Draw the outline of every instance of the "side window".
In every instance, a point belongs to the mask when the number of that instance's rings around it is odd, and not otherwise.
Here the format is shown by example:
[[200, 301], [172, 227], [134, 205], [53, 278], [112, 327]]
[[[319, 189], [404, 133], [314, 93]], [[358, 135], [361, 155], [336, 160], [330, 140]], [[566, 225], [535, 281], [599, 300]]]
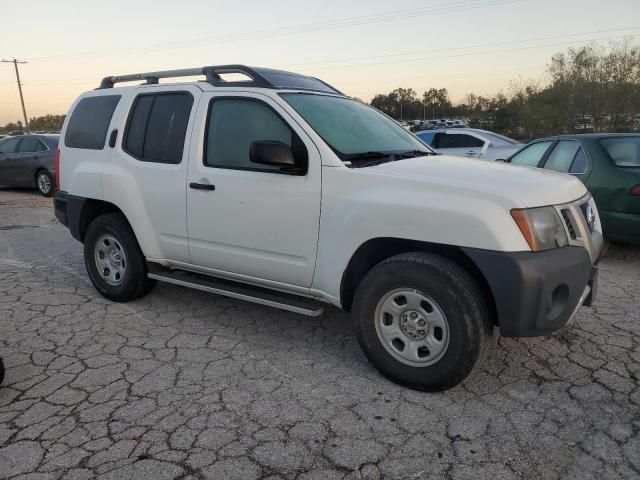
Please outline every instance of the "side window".
[[575, 141], [559, 141], [549, 155], [545, 163], [544, 168], [547, 169], [565, 173], [569, 172], [577, 153], [580, 149], [580, 144]]
[[179, 164], [182, 160], [186, 132], [193, 101], [191, 94], [184, 92], [170, 93], [144, 94], [137, 97], [132, 107], [124, 138], [123, 145], [124, 150], [138, 159], [143, 161], [174, 164]]
[[418, 133], [417, 136], [424, 142], [428, 145], [432, 146], [434, 141], [435, 133], [433, 132], [424, 132], [422, 133]]
[[510, 159], [510, 163], [516, 165], [520, 165], [537, 167], [549, 147], [554, 142], [550, 141], [543, 141], [528, 146], [516, 154]]
[[587, 161], [585, 153], [583, 148], [581, 147], [578, 151], [570, 168], [569, 173], [578, 175], [586, 172], [587, 168]]
[[284, 143], [291, 148], [296, 162], [301, 166], [306, 166], [307, 158], [307, 152], [305, 146], [299, 138], [283, 120], [270, 108], [261, 102], [247, 99], [229, 99], [220, 98], [212, 100], [210, 107], [205, 142], [204, 164], [212, 167], [272, 172], [280, 172], [280, 167], [252, 163], [250, 159], [250, 148], [252, 143], [256, 141], [276, 141]]
[[470, 135], [462, 134], [441, 134], [437, 139], [437, 144], [436, 148], [472, 148], [481, 147], [485, 144], [481, 139], [474, 137]]
[[18, 149], [18, 153], [31, 153], [39, 151], [40, 143], [38, 139], [33, 137], [25, 137], [22, 141]]
[[17, 147], [20, 140], [19, 138], [12, 138], [0, 143], [0, 154], [8, 154], [13, 153], [16, 151], [16, 147]]
[[105, 144], [108, 128], [115, 109], [121, 97], [120, 95], [104, 95], [102, 96], [88, 97], [81, 100], [76, 106], [72, 113], [67, 128], [65, 138], [65, 146], [72, 148], [102, 150]]

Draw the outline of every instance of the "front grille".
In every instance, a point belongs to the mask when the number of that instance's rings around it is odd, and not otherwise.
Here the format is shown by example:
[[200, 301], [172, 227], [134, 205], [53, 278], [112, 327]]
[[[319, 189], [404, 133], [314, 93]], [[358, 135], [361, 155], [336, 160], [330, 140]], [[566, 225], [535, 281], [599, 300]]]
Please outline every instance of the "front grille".
[[561, 212], [564, 221], [571, 239], [576, 241], [577, 237], [576, 231], [571, 218], [571, 214], [569, 210], [567, 209], [562, 209]]

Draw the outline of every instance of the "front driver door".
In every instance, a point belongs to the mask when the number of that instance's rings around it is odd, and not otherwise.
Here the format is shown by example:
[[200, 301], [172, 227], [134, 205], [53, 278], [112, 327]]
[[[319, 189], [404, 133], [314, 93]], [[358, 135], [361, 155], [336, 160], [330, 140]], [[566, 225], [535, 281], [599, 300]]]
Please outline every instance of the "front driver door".
[[[270, 98], [259, 94], [247, 94], [241, 97], [222, 94], [209, 94], [199, 103], [198, 124], [194, 129], [187, 184], [189, 252], [192, 264], [210, 269], [219, 274], [241, 279], [276, 282], [303, 287], [310, 287], [313, 278], [318, 238], [321, 192], [321, 160], [317, 148], [304, 132], [279, 105]], [[252, 163], [249, 156], [250, 146], [253, 141], [280, 141], [291, 147], [297, 160], [303, 162], [306, 155], [308, 166], [301, 175], [289, 175], [278, 168]]]

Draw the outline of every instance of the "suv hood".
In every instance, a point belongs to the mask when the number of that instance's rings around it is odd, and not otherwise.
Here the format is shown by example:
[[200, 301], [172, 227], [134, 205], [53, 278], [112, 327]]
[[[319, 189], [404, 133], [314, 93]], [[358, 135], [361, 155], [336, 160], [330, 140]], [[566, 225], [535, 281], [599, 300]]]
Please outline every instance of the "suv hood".
[[456, 188], [485, 192], [505, 197], [519, 203], [521, 207], [525, 208], [568, 203], [584, 196], [588, 192], [581, 181], [571, 175], [530, 167], [516, 166], [501, 162], [491, 162], [452, 156], [439, 155], [400, 160], [362, 169], [373, 173], [393, 177], [410, 179], [433, 183], [443, 186], [447, 185]]

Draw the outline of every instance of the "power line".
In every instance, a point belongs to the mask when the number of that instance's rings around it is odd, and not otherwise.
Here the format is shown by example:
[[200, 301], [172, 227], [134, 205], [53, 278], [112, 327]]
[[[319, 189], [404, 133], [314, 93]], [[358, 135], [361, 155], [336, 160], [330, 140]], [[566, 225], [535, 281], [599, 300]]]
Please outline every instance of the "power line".
[[15, 70], [16, 78], [19, 91], [20, 98], [25, 125], [25, 128], [28, 134], [29, 132], [29, 126], [25, 106], [21, 83], [19, 73], [18, 64], [25, 64], [29, 62], [25, 61], [19, 61], [15, 57], [11, 60], [7, 60], [3, 59], [0, 62], [3, 63], [13, 63]]
[[[525, 45], [530, 43], [548, 40], [624, 31], [639, 31], [639, 27], [622, 27], [620, 28], [580, 32], [571, 34], [538, 37], [520, 40], [462, 46], [458, 47], [425, 50], [402, 53], [346, 58], [333, 61], [323, 61], [276, 65], [276, 68], [283, 68], [299, 66], [320, 66], [335, 63], [340, 63], [344, 65], [334, 65], [311, 70], [321, 71], [344, 68], [402, 63], [411, 63], [417, 61], [454, 58], [463, 56], [489, 54], [540, 48], [580, 43], [584, 43], [628, 37], [628, 35], [594, 38], [549, 44], [515, 47], [515, 48], [484, 51], [475, 51], [463, 54], [440, 56], [430, 56], [411, 59], [397, 59], [390, 62], [379, 62], [348, 64], [344, 63], [362, 60], [391, 58], [430, 53], [443, 53], [485, 48], [504, 45], [520, 44]], [[72, 83], [83, 84], [93, 82], [95, 77], [87, 78], [58, 79], [44, 82], [40, 81], [31, 82], [27, 80], [26, 85], [48, 85]]]
[[459, 47], [445, 48], [424, 50], [408, 52], [399, 52], [381, 55], [356, 57], [334, 60], [316, 61], [278, 65], [279, 68], [313, 65], [321, 65], [373, 59], [406, 56], [456, 51], [479, 48], [483, 48], [524, 43], [524, 44], [532, 42], [589, 35], [626, 31], [639, 31], [640, 27], [626, 27], [620, 28], [582, 32], [571, 34], [538, 37], [534, 38], [493, 43], [470, 45]]
[[235, 34], [230, 34], [159, 44], [154, 44], [138, 47], [126, 47], [108, 50], [90, 51], [48, 56], [30, 57], [29, 61], [56, 61], [62, 59], [79, 59], [87, 57], [97, 57], [117, 55], [123, 52], [136, 53], [147, 53], [151, 51], [186, 48], [206, 45], [216, 43], [226, 43], [285, 35], [297, 34], [384, 22], [393, 21], [410, 17], [433, 16], [445, 13], [463, 11], [505, 5], [525, 1], [523, 0], [459, 0], [459, 1], [440, 4], [427, 8], [394, 11], [385, 13], [339, 19], [330, 21], [295, 25]]
[[426, 60], [433, 60], [455, 58], [476, 55], [481, 55], [499, 53], [503, 53], [550, 47], [571, 45], [578, 44], [586, 44], [594, 42], [634, 37], [638, 36], [638, 34], [631, 35], [622, 35], [609, 37], [595, 38], [579, 41], [564, 42], [514, 48], [476, 52], [472, 52], [453, 55], [439, 56], [431, 56], [409, 59], [394, 60], [394, 61], [349, 64], [325, 67], [313, 70], [322, 71], [345, 68], [355, 68], [364, 66], [385, 65], [403, 63], [409, 63], [418, 62]]

